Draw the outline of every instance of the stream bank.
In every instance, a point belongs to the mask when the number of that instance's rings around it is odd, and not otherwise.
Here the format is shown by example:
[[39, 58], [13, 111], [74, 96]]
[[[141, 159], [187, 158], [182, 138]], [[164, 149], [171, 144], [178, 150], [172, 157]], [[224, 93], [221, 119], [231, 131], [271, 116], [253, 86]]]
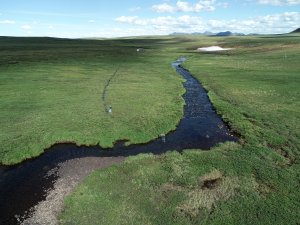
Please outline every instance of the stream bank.
[[62, 206], [64, 197], [87, 175], [95, 169], [103, 168], [121, 162], [127, 156], [131, 156], [143, 153], [161, 154], [171, 150], [181, 151], [185, 149], [195, 149], [208, 150], [212, 147], [221, 142], [238, 140], [215, 111], [208, 97], [206, 92], [199, 82], [186, 70], [179, 65], [186, 59], [180, 58], [171, 65], [186, 81], [183, 84], [186, 91], [183, 97], [185, 101], [184, 114], [176, 130], [169, 133], [162, 137], [145, 144], [140, 144], [125, 146], [123, 142], [116, 143], [114, 147], [110, 149], [103, 149], [98, 146], [77, 146], [74, 144], [58, 144], [54, 145], [38, 158], [26, 161], [20, 165], [0, 168], [0, 207], [1, 213], [0, 224], [20, 224], [20, 221], [27, 225], [42, 224], [50, 225]]

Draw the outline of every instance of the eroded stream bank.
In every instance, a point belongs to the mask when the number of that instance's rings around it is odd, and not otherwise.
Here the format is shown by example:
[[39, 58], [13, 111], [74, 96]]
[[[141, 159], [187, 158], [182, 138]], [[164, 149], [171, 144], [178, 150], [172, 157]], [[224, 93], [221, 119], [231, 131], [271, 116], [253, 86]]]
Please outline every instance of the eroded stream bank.
[[[45, 151], [45, 153], [36, 159], [26, 161], [20, 165], [16, 166], [0, 168], [0, 211], [1, 213], [0, 224], [19, 224], [23, 217], [33, 216], [38, 209], [33, 207], [41, 204], [46, 200], [46, 206], [49, 196], [53, 191], [65, 175], [64, 183], [60, 186], [62, 192], [66, 184], [70, 181], [66, 178], [83, 174], [74, 180], [73, 187], [76, 184], [93, 169], [102, 168], [122, 161], [123, 157], [146, 153], [160, 154], [172, 150], [180, 151], [184, 149], [201, 149], [206, 150], [221, 142], [239, 140], [229, 130], [227, 126], [216, 113], [208, 97], [206, 92], [197, 80], [186, 70], [180, 67], [180, 65], [184, 59], [182, 58], [172, 64], [173, 68], [187, 81], [182, 84], [187, 91], [183, 96], [185, 101], [184, 112], [184, 116], [180, 122], [176, 130], [166, 135], [163, 139], [159, 138], [148, 143], [144, 144], [125, 146], [121, 143], [116, 144], [112, 149], [103, 149], [97, 146], [87, 147], [85, 146], [79, 147], [74, 144], [58, 144]], [[71, 163], [75, 159], [85, 159], [77, 163], [81, 166], [74, 165], [73, 173], [61, 173], [64, 167], [64, 164], [68, 164], [68, 170], [72, 167]], [[65, 195], [62, 194], [59, 200], [62, 202]], [[84, 160], [89, 156], [91, 160]], [[51, 199], [55, 202], [58, 199]], [[36, 224], [43, 224], [36, 221]], [[86, 170], [86, 174], [81, 172]], [[30, 214], [30, 209], [34, 212]], [[97, 161], [98, 157], [102, 157]], [[33, 220], [29, 223], [33, 224]]]

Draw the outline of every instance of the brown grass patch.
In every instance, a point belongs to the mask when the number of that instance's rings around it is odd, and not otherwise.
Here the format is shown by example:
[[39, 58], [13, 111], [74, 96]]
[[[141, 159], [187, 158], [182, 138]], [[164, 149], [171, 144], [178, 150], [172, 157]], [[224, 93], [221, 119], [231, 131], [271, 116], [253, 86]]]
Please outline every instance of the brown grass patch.
[[211, 212], [214, 206], [220, 201], [225, 201], [234, 195], [236, 187], [239, 187], [238, 180], [237, 178], [227, 177], [223, 176], [221, 172], [217, 170], [213, 170], [213, 171], [204, 175], [199, 178], [199, 187], [190, 190], [187, 194], [188, 198], [184, 203], [177, 207], [177, 212], [180, 214], [184, 214], [185, 216], [194, 217], [198, 216], [203, 210], [206, 211]]

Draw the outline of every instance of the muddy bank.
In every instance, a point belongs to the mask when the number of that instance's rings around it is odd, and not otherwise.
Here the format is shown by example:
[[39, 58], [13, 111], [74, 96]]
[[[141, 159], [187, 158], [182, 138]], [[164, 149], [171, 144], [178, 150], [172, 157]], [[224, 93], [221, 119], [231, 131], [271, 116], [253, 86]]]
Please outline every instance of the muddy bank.
[[[20, 224], [25, 225], [54, 225], [58, 224], [57, 217], [59, 213], [63, 208], [63, 201], [66, 196], [71, 193], [74, 188], [88, 175], [95, 169], [100, 169], [116, 164], [121, 163], [124, 159], [124, 157], [88, 157], [84, 158], [72, 159], [58, 165], [58, 167], [48, 172], [51, 174], [56, 174], [58, 178], [55, 182], [53, 188], [47, 191], [46, 198], [45, 200], [40, 202], [35, 206], [31, 210], [28, 215], [30, 217], [26, 219]], [[22, 219], [20, 217], [20, 222]]]
[[[53, 146], [42, 155], [36, 159], [30, 160], [16, 166], [0, 168], [0, 207], [1, 213], [0, 224], [20, 224], [19, 221], [29, 217], [32, 217], [24, 221], [24, 224], [50, 224], [50, 218], [54, 218], [61, 206], [63, 197], [71, 191], [74, 186], [85, 176], [94, 169], [101, 168], [122, 161], [123, 157], [145, 153], [160, 154], [172, 150], [181, 151], [185, 149], [198, 149], [207, 150], [221, 142], [239, 140], [229, 130], [227, 126], [216, 113], [205, 91], [197, 80], [187, 71], [179, 66], [185, 58], [181, 58], [172, 64], [173, 68], [187, 81], [182, 84], [187, 91], [183, 96], [185, 101], [184, 112], [184, 116], [180, 122], [176, 130], [162, 137], [145, 144], [125, 146], [120, 142], [115, 145], [112, 149], [103, 149], [97, 146], [87, 147], [85, 146], [79, 147], [74, 144], [58, 144]], [[67, 184], [70, 183], [70, 188]]]

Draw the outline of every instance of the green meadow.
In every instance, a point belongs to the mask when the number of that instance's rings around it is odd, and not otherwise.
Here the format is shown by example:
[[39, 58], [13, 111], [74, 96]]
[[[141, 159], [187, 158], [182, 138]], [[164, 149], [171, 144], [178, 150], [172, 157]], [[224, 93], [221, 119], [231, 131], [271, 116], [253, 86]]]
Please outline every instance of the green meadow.
[[[299, 177], [300, 173], [299, 158], [299, 113], [300, 109], [299, 102], [300, 40], [299, 36], [272, 36], [212, 38], [186, 36], [177, 38], [178, 44], [166, 43], [165, 49], [171, 53], [175, 52], [179, 55], [186, 55], [188, 59], [183, 66], [191, 71], [201, 82], [208, 91], [208, 95], [219, 113], [241, 137], [240, 143], [231, 143], [221, 144], [210, 151], [187, 150], [182, 154], [172, 152], [158, 156], [144, 155], [127, 158], [124, 164], [95, 172], [85, 180], [65, 202], [65, 208], [60, 217], [61, 224], [228, 224], [296, 224], [300, 221], [299, 212], [300, 208]], [[201, 53], [193, 51], [198, 47], [210, 46], [217, 45], [234, 49], [228, 52], [210, 53]]]
[[[99, 145], [103, 147], [111, 147], [116, 140], [128, 140], [128, 143], [142, 143], [147, 142], [175, 128], [183, 114], [183, 100], [181, 96], [184, 92], [182, 85], [182, 80], [170, 67], [170, 63], [174, 60], [174, 56], [164, 53], [161, 49], [159, 44], [165, 40], [152, 40], [158, 43], [152, 47], [151, 40], [139, 40], [135, 42], [131, 40], [111, 40], [107, 41], [87, 40], [72, 40], [40, 38], [8, 38], [2, 37], [0, 41], [0, 58], [1, 108], [0, 119], [1, 123], [0, 150], [0, 163], [5, 164], [13, 164], [39, 155], [47, 148], [56, 143], [72, 142], [81, 145]], [[139, 54], [135, 50], [141, 45], [151, 45], [151, 49]], [[105, 110], [111, 104], [113, 112], [110, 116]], [[111, 79], [103, 100], [104, 89], [109, 79]], [[117, 69], [117, 73], [113, 76]]]
[[[175, 129], [183, 113], [182, 80], [169, 65], [179, 55], [185, 55], [188, 60], [183, 64], [205, 87], [212, 102], [217, 111], [236, 133], [240, 134], [240, 143], [221, 143], [210, 151], [186, 150], [182, 153], [170, 152], [157, 156], [146, 154], [126, 158], [123, 164], [94, 172], [65, 199], [65, 207], [59, 218], [61, 224], [69, 225], [74, 224], [214, 224], [299, 224], [300, 220], [300, 151], [299, 104], [300, 35], [269, 35], [271, 36], [219, 37], [181, 36], [133, 38], [109, 40], [83, 40], [0, 38], [1, 120], [1, 145], [0, 156], [2, 164], [13, 164], [42, 153], [44, 149], [55, 143], [63, 142], [110, 147], [116, 140], [125, 139], [130, 143], [146, 142], [165, 132]], [[195, 52], [196, 48], [216, 45], [233, 50], [220, 52]], [[102, 96], [105, 85], [119, 67], [107, 90], [107, 95], [104, 102]], [[106, 114], [104, 105], [112, 105], [113, 115]], [[136, 52], [137, 47], [142, 47], [146, 50], [140, 54]]]

